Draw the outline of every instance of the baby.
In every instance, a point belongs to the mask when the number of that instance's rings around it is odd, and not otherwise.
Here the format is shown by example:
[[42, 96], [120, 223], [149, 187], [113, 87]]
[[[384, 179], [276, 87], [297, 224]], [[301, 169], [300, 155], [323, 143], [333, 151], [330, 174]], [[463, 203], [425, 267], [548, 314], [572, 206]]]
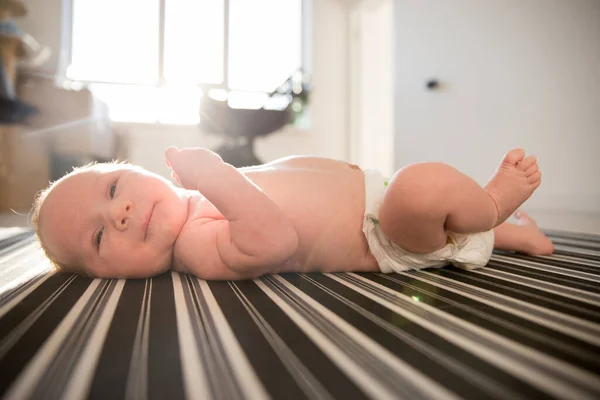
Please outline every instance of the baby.
[[[553, 253], [553, 245], [528, 216], [516, 210], [540, 186], [541, 176], [535, 156], [527, 156], [522, 149], [511, 150], [505, 155], [495, 173], [484, 188], [468, 177], [447, 165], [439, 163], [418, 163], [402, 168], [388, 181], [375, 171], [361, 169], [345, 162], [313, 157], [289, 157], [258, 166], [235, 169], [213, 152], [203, 148], [179, 149], [169, 147], [164, 155], [166, 163], [180, 187], [157, 175], [128, 164], [98, 164], [77, 169], [54, 183], [37, 197], [33, 211], [33, 222], [41, 244], [49, 258], [60, 268], [95, 277], [110, 278], [141, 278], [153, 276], [171, 269], [211, 280], [235, 280], [282, 272], [397, 271], [454, 264], [464, 268], [483, 267], [489, 260], [493, 247], [539, 255]], [[504, 222], [513, 214], [517, 217], [516, 225]]]

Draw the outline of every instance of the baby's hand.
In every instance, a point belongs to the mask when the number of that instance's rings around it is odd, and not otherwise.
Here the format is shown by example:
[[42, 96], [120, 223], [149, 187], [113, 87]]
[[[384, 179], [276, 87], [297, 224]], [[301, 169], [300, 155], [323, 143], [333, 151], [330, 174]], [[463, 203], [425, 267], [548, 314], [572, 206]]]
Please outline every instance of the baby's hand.
[[197, 190], [199, 181], [202, 174], [214, 167], [223, 164], [222, 158], [217, 154], [210, 150], [202, 148], [187, 148], [180, 150], [174, 147], [169, 147], [165, 153], [165, 160], [166, 166], [172, 170], [171, 176], [183, 187], [187, 189]]

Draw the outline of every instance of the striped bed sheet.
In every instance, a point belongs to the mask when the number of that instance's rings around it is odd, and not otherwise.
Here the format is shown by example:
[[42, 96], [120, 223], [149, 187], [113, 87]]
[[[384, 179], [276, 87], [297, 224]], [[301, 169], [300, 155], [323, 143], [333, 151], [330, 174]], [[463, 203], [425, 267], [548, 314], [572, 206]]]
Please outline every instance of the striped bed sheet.
[[557, 248], [552, 257], [536, 257], [496, 251], [486, 268], [468, 272], [452, 267], [394, 274], [367, 273], [285, 274], [238, 282], [207, 282], [184, 274], [170, 273], [148, 280], [101, 280], [54, 272], [29, 230], [0, 231], [0, 398], [13, 399], [211, 399], [366, 399], [600, 399], [600, 236], [548, 231]]

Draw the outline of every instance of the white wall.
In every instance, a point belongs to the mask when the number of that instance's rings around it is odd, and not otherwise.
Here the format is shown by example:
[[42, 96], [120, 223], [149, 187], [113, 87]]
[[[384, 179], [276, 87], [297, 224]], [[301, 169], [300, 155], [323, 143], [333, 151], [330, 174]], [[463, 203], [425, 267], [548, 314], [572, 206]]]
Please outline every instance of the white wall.
[[[395, 111], [396, 167], [419, 161], [437, 160], [449, 163], [484, 184], [505, 151], [513, 147], [523, 147], [529, 152], [537, 155], [543, 172], [543, 184], [524, 208], [582, 211], [600, 213], [600, 55], [600, 0], [508, 0], [500, 1], [458, 0], [397, 0], [395, 4]], [[438, 92], [425, 91], [424, 84], [431, 77], [439, 78], [444, 87]]]
[[394, 172], [394, 136], [393, 41], [393, 0], [367, 0], [356, 4], [351, 10], [350, 29], [350, 92], [351, 102], [350, 125], [351, 141], [351, 161], [365, 168], [374, 168], [389, 176]]

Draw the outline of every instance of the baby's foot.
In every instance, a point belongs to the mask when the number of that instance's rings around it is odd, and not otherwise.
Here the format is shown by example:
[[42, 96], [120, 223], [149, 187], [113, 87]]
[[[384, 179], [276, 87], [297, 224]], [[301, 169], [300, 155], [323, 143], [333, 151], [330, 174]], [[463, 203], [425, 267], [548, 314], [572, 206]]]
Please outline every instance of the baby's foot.
[[523, 251], [528, 254], [533, 255], [551, 255], [554, 250], [553, 244], [549, 238], [545, 236], [543, 232], [540, 231], [536, 223], [529, 215], [522, 211], [517, 211], [514, 215], [516, 219], [515, 224], [522, 227], [523, 239]]
[[541, 173], [538, 169], [537, 159], [533, 156], [529, 156], [525, 158], [525, 152], [521, 149], [514, 149], [505, 154], [495, 173], [484, 188], [493, 200], [498, 211], [498, 217], [495, 226], [497, 226], [509, 217], [531, 196], [534, 191], [541, 184]]
[[538, 226], [536, 222], [533, 218], [523, 211], [519, 210], [517, 210], [513, 215], [516, 221], [515, 220], [514, 224], [524, 226], [532, 226], [537, 228]]

